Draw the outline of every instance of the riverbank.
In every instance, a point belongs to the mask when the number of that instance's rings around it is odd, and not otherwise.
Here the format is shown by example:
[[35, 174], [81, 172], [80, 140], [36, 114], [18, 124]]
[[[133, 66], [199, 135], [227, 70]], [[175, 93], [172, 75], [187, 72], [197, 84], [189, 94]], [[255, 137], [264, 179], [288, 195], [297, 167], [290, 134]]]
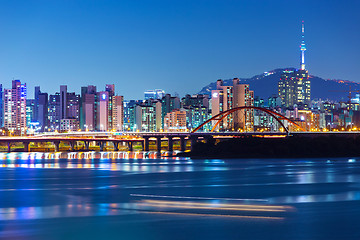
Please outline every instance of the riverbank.
[[215, 141], [211, 141], [207, 143], [199, 142], [194, 145], [192, 151], [178, 154], [178, 156], [204, 158], [299, 158], [334, 157], [360, 157], [360, 137], [352, 138], [348, 137], [328, 136], [326, 137], [317, 137], [313, 138], [301, 137], [273, 138], [245, 137], [222, 141], [215, 144]]

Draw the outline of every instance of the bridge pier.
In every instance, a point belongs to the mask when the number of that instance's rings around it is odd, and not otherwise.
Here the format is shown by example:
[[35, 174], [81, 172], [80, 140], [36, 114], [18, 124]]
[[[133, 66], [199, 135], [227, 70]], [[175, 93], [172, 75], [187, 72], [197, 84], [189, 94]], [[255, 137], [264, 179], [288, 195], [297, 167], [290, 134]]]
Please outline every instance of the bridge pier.
[[90, 143], [89, 141], [84, 141], [85, 150], [88, 151], [89, 151], [89, 147]]
[[54, 141], [53, 143], [55, 148], [55, 152], [59, 152], [59, 149], [60, 141]]
[[100, 151], [104, 151], [105, 144], [106, 143], [102, 141], [98, 141], [97, 144], [98, 146], [99, 144], [100, 150]]
[[180, 151], [184, 152], [186, 149], [186, 142], [185, 137], [180, 137]]
[[157, 151], [159, 154], [161, 151], [161, 138], [163, 137], [156, 137], [157, 141], [156, 139]]
[[128, 148], [129, 151], [133, 151], [133, 142], [129, 141], [127, 142]]
[[173, 137], [170, 137], [169, 135], [168, 140], [168, 150], [169, 152], [173, 152]]
[[149, 137], [144, 137], [144, 141], [143, 145], [144, 143], [144, 149], [143, 147], [144, 151], [149, 151]]
[[7, 142], [7, 152], [10, 153], [11, 151], [11, 142]]
[[113, 141], [114, 151], [119, 151], [119, 149], [118, 144], [120, 144], [116, 141]]
[[24, 148], [24, 152], [29, 152], [30, 148], [29, 149], [30, 142], [23, 142]]
[[70, 149], [71, 151], [75, 151], [76, 141], [69, 141]]

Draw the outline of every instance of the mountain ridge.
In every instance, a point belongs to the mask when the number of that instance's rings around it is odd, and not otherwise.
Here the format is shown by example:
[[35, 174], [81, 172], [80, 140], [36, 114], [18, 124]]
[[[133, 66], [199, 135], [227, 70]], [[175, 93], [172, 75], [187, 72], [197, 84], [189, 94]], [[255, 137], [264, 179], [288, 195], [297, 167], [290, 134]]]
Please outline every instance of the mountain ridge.
[[[348, 80], [334, 79], [324, 79], [320, 77], [312, 75], [308, 75], [311, 80], [311, 99], [333, 100], [340, 101], [348, 101], [348, 92], [351, 87], [351, 91], [360, 90], [360, 83]], [[254, 90], [254, 95], [259, 97], [265, 99], [273, 95], [277, 95], [278, 89], [278, 82], [283, 71], [288, 70], [296, 70], [292, 67], [287, 68], [279, 68], [259, 74], [249, 78], [239, 78], [241, 84], [249, 84], [251, 90]], [[203, 87], [199, 93], [200, 94], [205, 94], [210, 95], [212, 90], [216, 89], [216, 81]], [[232, 79], [224, 79], [224, 85], [232, 85]], [[352, 96], [356, 96], [353, 93]]]

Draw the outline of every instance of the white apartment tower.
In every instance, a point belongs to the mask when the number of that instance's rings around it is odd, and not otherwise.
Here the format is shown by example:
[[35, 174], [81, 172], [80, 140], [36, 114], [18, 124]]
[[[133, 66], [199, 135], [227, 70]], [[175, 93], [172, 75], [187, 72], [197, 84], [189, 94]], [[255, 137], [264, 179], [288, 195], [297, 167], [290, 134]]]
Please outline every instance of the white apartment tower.
[[26, 84], [21, 84], [20, 80], [12, 80], [12, 89], [4, 89], [4, 127], [8, 129], [12, 134], [17, 135], [24, 135], [26, 132], [26, 99], [27, 93], [26, 88]]

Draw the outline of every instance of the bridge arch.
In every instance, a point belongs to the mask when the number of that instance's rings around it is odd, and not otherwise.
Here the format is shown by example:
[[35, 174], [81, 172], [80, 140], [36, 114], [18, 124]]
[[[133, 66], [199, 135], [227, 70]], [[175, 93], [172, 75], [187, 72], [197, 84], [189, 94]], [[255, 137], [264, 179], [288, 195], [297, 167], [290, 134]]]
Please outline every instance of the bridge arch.
[[278, 113], [268, 109], [260, 107], [250, 106], [240, 106], [242, 107], [238, 107], [227, 110], [216, 115], [206, 121], [192, 131], [192, 134], [196, 132], [208, 123], [214, 120], [218, 120], [217, 121], [213, 127], [212, 126], [211, 132], [213, 132], [223, 119], [228, 116], [228, 115], [237, 111], [248, 109], [254, 110], [258, 110], [266, 113], [274, 118], [284, 129], [288, 134], [290, 132], [289, 131], [281, 120], [285, 120], [296, 126], [303, 131], [306, 131], [296, 123], [288, 118]]

